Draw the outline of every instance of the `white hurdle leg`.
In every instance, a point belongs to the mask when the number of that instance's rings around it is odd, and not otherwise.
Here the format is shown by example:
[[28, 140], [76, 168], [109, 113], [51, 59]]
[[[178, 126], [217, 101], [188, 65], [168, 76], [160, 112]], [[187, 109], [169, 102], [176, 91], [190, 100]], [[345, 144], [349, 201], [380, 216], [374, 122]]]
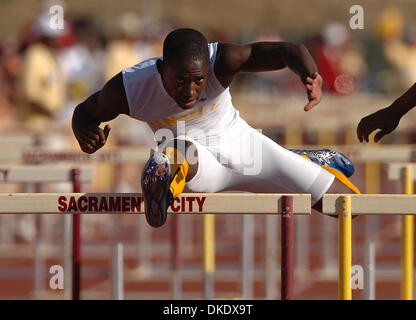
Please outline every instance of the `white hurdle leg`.
[[[44, 292], [45, 288], [44, 281], [45, 283], [45, 254], [43, 236], [44, 232], [42, 222], [41, 224], [42, 216], [38, 214], [34, 216], [35, 230], [35, 237], [34, 260], [34, 293], [36, 298], [38, 298], [40, 294]], [[24, 187], [25, 192], [41, 192], [40, 184], [26, 183]]]
[[151, 228], [148, 224], [144, 215], [138, 215], [138, 223], [139, 223], [137, 231], [138, 231], [138, 246], [137, 269], [140, 276], [150, 274], [152, 271], [152, 232]]
[[121, 233], [121, 229], [122, 223], [121, 224], [122, 215], [114, 215], [112, 218], [114, 227], [112, 253], [111, 279], [112, 295], [113, 300], [124, 300], [124, 276], [123, 267], [124, 269], [123, 260], [123, 249]]
[[253, 299], [253, 287], [254, 255], [254, 216], [249, 214], [250, 215], [243, 215], [243, 219], [242, 246], [241, 259], [242, 263], [241, 282], [241, 291], [243, 299]]
[[328, 217], [322, 217], [323, 229], [323, 251], [324, 269], [324, 273], [325, 277], [329, 277], [331, 278], [337, 274], [337, 251], [336, 253], [337, 247], [337, 231], [336, 220], [332, 218]]
[[34, 264], [34, 289], [36, 297], [43, 292], [44, 292], [45, 288], [44, 284], [45, 280], [45, 261], [44, 257], [45, 253], [43, 239], [42, 240], [43, 235], [43, 231], [41, 227], [41, 222], [42, 216], [37, 214], [35, 218], [37, 226], [36, 231], [35, 249], [34, 253], [35, 257]]
[[0, 218], [0, 241], [2, 248], [2, 249], [13, 243], [14, 239], [13, 231], [14, 232], [16, 228], [16, 217], [15, 217], [11, 215], [2, 215]]
[[296, 216], [295, 219], [296, 224], [295, 225], [296, 230], [295, 237], [295, 275], [299, 276], [303, 278], [308, 276], [309, 268], [310, 244], [309, 237], [310, 239], [310, 219], [306, 219], [300, 216]]
[[183, 218], [181, 222], [182, 228], [181, 227], [180, 237], [180, 241], [183, 247], [182, 253], [184, 257], [189, 257], [198, 254], [197, 247], [195, 245], [193, 240], [195, 231], [194, 226], [194, 215], [190, 215]]
[[378, 216], [365, 216], [365, 236], [364, 255], [363, 259], [364, 263], [364, 298], [367, 300], [375, 300], [376, 283], [375, 282], [375, 272], [376, 244], [376, 240], [377, 232], [379, 229], [378, 221], [379, 221]]
[[112, 300], [124, 300], [124, 284], [123, 261], [123, 246], [121, 242], [113, 244], [112, 253], [112, 275], [111, 279], [112, 283]]
[[64, 298], [67, 300], [71, 300], [72, 288], [72, 235], [73, 215], [64, 215], [63, 220], [63, 257], [64, 279]]
[[264, 276], [265, 299], [271, 300], [276, 299], [277, 288], [276, 287], [276, 281], [277, 259], [277, 226], [278, 228], [277, 220], [277, 216], [273, 215], [267, 215], [265, 221], [266, 224], [265, 229], [265, 278]]
[[376, 244], [374, 240], [365, 242], [364, 253], [364, 297], [365, 300], [375, 300], [375, 258]]

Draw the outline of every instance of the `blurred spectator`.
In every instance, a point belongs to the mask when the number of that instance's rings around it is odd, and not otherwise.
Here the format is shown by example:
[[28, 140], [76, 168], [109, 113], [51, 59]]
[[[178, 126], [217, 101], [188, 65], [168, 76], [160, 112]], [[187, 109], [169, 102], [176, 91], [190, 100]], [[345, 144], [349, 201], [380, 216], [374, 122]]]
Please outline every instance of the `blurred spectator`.
[[367, 73], [367, 65], [360, 48], [357, 43], [353, 42], [349, 31], [342, 23], [332, 22], [325, 27], [322, 32], [319, 43], [314, 45], [315, 52], [312, 53], [316, 60], [318, 69], [324, 80], [323, 87], [330, 92], [347, 94], [356, 90], [357, 81]]
[[18, 41], [14, 38], [9, 37], [1, 44], [0, 55], [1, 66], [2, 72], [1, 71], [4, 82], [3, 85], [7, 86], [6, 87], [8, 100], [12, 103], [16, 103], [17, 87], [17, 82], [18, 77], [21, 72], [22, 68], [22, 59], [19, 53], [19, 45]]
[[107, 62], [105, 70], [105, 80], [107, 81], [122, 70], [138, 63], [152, 57], [152, 51], [150, 46], [140, 38], [140, 29], [141, 25], [140, 20], [133, 12], [122, 14], [118, 22], [118, 34], [115, 39], [109, 44], [107, 52]]
[[18, 82], [17, 80], [22, 68], [22, 60], [19, 51], [19, 45], [16, 39], [12, 38], [6, 38], [1, 45], [0, 50], [0, 113], [2, 125], [11, 123], [17, 120], [18, 115], [14, 105], [15, 104], [18, 90]]
[[405, 32], [403, 17], [400, 11], [394, 8], [390, 8], [383, 11], [378, 20], [378, 27], [377, 31], [382, 43], [383, 51], [385, 56], [392, 66], [396, 69], [399, 76], [398, 83], [401, 85], [396, 90], [402, 90], [411, 86], [416, 82], [416, 25], [409, 26]]
[[375, 28], [375, 32], [367, 42], [370, 50], [370, 54], [367, 59], [369, 62], [373, 85], [376, 90], [386, 93], [392, 93], [400, 91], [403, 89], [402, 77], [397, 67], [393, 64], [391, 59], [386, 54], [386, 47], [396, 39], [401, 38], [403, 34], [404, 24], [403, 18], [400, 12], [394, 8], [386, 8], [377, 18]]
[[28, 47], [24, 55], [23, 71], [22, 76], [22, 91], [24, 103], [24, 119], [34, 126], [42, 126], [45, 120], [52, 120], [64, 105], [66, 96], [65, 78], [57, 59], [57, 50], [59, 37], [68, 32], [68, 26], [66, 25], [63, 30], [50, 28], [48, 14], [44, 13], [38, 17], [33, 27], [32, 31], [37, 41]]
[[57, 117], [61, 120], [67, 120], [71, 118], [75, 106], [84, 99], [94, 92], [100, 89], [104, 82], [104, 74], [103, 70], [105, 61], [105, 41], [103, 36], [89, 19], [78, 19], [72, 23], [73, 38], [73, 42], [68, 46], [61, 49], [59, 53], [59, 62], [65, 78], [67, 82], [67, 102], [64, 109]]

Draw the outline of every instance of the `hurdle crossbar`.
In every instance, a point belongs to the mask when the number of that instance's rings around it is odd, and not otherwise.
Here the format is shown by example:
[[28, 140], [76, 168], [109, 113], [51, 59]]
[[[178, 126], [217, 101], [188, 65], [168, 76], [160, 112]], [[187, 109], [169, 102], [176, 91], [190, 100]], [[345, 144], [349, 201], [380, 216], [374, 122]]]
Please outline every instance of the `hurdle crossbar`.
[[30, 134], [29, 135], [26, 131], [21, 133], [13, 133], [1, 134], [0, 137], [0, 146], [3, 148], [7, 146], [8, 147], [16, 145], [29, 146], [34, 145], [37, 140], [37, 139], [36, 135]]
[[[79, 213], [83, 214], [144, 213], [143, 196], [139, 193], [10, 193], [8, 194], [0, 194], [0, 214], [35, 214], [39, 213], [48, 214], [68, 214]], [[281, 200], [284, 194], [258, 194], [224, 193], [220, 194], [188, 193], [175, 198], [168, 211], [172, 213], [196, 213], [219, 214], [271, 214], [282, 213], [282, 207]], [[309, 194], [295, 194], [294, 199], [294, 214], [307, 215], [311, 213], [311, 199]]]
[[93, 154], [84, 153], [79, 150], [71, 149], [56, 150], [42, 147], [24, 147], [16, 145], [14, 146], [0, 146], [0, 162], [11, 162], [11, 161], [27, 163], [43, 163], [66, 162], [74, 162], [78, 163], [91, 162], [122, 163], [142, 163], [148, 160], [150, 153], [150, 148], [124, 147], [109, 147], [99, 150]]
[[[391, 215], [416, 214], [416, 195], [390, 194], [351, 194], [351, 213], [354, 215], [365, 215], [378, 214]], [[323, 196], [323, 214], [332, 215], [337, 215], [337, 201], [340, 196], [339, 194], [327, 194]]]
[[[0, 162], [6, 162], [15, 161], [27, 163], [64, 162], [92, 162], [96, 161], [114, 163], [145, 162], [149, 157], [149, 147], [107, 147], [99, 150], [93, 154], [87, 154], [75, 149], [70, 148], [59, 150], [43, 147], [31, 147], [23, 145], [10, 145], [5, 146], [0, 144]], [[385, 145], [377, 146], [368, 145], [364, 146], [360, 145], [331, 145], [330, 148], [334, 150], [343, 152], [354, 161], [365, 162], [403, 162], [414, 161], [416, 158], [416, 147], [413, 145]], [[291, 143], [284, 146], [289, 149], [305, 149], [305, 146]], [[324, 145], [310, 145], [306, 149], [322, 149]]]
[[393, 162], [395, 163], [390, 163], [388, 166], [388, 179], [398, 181], [398, 180], [402, 180], [403, 176], [403, 171], [406, 167], [410, 167], [409, 166], [413, 168], [412, 177], [410, 177], [414, 180], [416, 180], [416, 163], [412, 162]]
[[[34, 183], [39, 182], [44, 183], [73, 181], [73, 172], [74, 166], [60, 164], [62, 165], [18, 165], [20, 166], [12, 165], [0, 165], [0, 182], [21, 183]], [[91, 182], [93, 179], [93, 168], [89, 166], [80, 167], [80, 182]]]

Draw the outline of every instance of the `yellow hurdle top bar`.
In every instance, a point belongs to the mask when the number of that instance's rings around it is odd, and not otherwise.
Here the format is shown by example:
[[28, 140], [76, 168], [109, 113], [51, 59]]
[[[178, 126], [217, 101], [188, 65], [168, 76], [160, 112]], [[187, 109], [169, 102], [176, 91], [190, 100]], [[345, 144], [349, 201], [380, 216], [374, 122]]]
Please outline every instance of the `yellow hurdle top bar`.
[[[144, 207], [142, 194], [136, 193], [13, 193], [9, 194], [0, 194], [0, 214], [72, 214], [76, 213], [89, 214], [144, 213]], [[172, 213], [221, 214], [274, 214], [282, 212], [281, 201], [282, 197], [289, 194], [262, 194], [240, 193], [215, 193], [211, 194], [201, 193], [188, 193], [177, 197], [170, 206], [168, 212]], [[306, 215], [311, 213], [311, 198], [309, 194], [290, 194], [294, 199], [294, 214], [301, 214]]]

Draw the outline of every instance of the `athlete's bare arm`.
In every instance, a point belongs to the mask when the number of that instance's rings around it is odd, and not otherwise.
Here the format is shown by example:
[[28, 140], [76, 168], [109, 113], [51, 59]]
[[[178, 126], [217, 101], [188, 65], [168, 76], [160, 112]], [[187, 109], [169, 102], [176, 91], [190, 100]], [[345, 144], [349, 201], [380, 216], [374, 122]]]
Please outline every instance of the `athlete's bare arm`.
[[103, 89], [93, 94], [75, 108], [72, 119], [72, 128], [75, 136], [82, 150], [87, 153], [93, 153], [99, 149], [105, 144], [111, 128], [108, 124], [102, 129], [98, 126], [103, 122], [109, 121], [121, 114], [129, 114], [129, 109], [126, 97], [121, 72], [111, 79], [104, 85]]
[[389, 106], [374, 113], [362, 118], [357, 128], [357, 136], [361, 143], [364, 141], [369, 142], [369, 136], [374, 130], [381, 129], [374, 137], [374, 141], [377, 142], [385, 135], [391, 133], [398, 125], [401, 119], [405, 114], [416, 106], [416, 82], [412, 87]]
[[259, 42], [246, 45], [227, 44], [225, 43], [219, 44], [217, 54], [214, 70], [217, 78], [224, 87], [228, 87], [232, 81], [235, 75], [241, 72], [255, 72], [279, 70], [287, 67], [300, 76], [307, 92], [309, 102], [303, 110], [308, 111], [321, 101], [322, 93], [322, 79], [317, 70], [316, 64], [305, 46], [284, 42]]

